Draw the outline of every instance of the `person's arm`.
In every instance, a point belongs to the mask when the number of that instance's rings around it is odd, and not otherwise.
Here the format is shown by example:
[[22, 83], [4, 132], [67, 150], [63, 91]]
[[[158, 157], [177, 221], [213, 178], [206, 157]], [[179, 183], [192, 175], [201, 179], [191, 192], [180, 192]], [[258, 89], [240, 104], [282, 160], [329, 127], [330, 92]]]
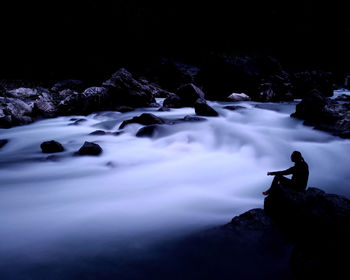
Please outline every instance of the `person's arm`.
[[285, 170], [281, 171], [268, 172], [267, 175], [286, 175], [293, 174], [295, 166], [294, 168], [294, 166], [290, 168]]

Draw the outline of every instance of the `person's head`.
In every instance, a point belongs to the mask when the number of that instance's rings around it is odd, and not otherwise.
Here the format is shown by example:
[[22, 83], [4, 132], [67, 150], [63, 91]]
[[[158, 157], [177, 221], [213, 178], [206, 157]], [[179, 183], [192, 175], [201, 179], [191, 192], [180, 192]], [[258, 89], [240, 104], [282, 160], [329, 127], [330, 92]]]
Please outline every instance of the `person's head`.
[[300, 152], [298, 151], [293, 151], [293, 153], [291, 155], [291, 161], [293, 162], [297, 162], [304, 161], [304, 160]]

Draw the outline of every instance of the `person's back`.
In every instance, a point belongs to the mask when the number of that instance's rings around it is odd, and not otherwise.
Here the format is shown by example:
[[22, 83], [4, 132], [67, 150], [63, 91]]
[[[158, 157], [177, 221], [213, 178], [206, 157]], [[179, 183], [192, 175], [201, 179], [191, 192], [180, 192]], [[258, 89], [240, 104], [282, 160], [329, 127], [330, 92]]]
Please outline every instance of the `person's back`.
[[294, 170], [292, 177], [292, 184], [295, 189], [299, 191], [303, 191], [306, 189], [308, 180], [309, 174], [308, 164], [303, 160], [295, 163]]

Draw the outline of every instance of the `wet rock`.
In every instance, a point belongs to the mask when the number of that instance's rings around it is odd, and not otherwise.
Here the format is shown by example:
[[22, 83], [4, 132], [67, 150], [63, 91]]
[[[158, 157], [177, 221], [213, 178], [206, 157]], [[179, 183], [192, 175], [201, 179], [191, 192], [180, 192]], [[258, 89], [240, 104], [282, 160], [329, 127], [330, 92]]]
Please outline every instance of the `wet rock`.
[[117, 111], [122, 113], [129, 112], [134, 110], [134, 108], [129, 106], [117, 106], [116, 108], [115, 106], [115, 111]]
[[60, 115], [80, 115], [78, 114], [84, 115], [101, 110], [106, 110], [111, 109], [112, 104], [111, 101], [110, 94], [107, 88], [101, 87], [91, 87], [86, 89], [83, 93], [79, 93], [72, 95], [67, 96], [64, 100], [59, 103], [57, 108]]
[[56, 116], [56, 111], [57, 113], [56, 107], [52, 98], [49, 93], [45, 92], [42, 92], [40, 96], [35, 100], [32, 113], [34, 117], [35, 116], [52, 117]]
[[203, 100], [199, 99], [195, 102], [194, 106], [195, 112], [197, 115], [206, 116], [218, 116], [218, 113]]
[[115, 131], [117, 132], [113, 132], [112, 135], [117, 136], [124, 134], [124, 131]]
[[233, 93], [226, 98], [230, 100], [231, 101], [247, 101], [251, 100], [249, 96], [244, 93]]
[[0, 148], [4, 147], [9, 141], [8, 139], [0, 139]]
[[317, 129], [327, 131], [335, 135], [345, 138], [349, 138], [350, 132], [350, 113], [349, 111], [350, 107], [350, 103], [341, 104], [330, 100], [322, 96], [318, 91], [314, 90], [298, 104], [297, 104], [295, 113], [291, 114], [291, 116], [305, 120], [304, 124], [312, 125]]
[[314, 122], [322, 121], [324, 118], [324, 109], [325, 107], [328, 103], [326, 99], [319, 91], [315, 90], [312, 90], [308, 95], [308, 96], [303, 99], [300, 103], [296, 105], [296, 112], [291, 116], [295, 117], [310, 121], [316, 121]]
[[233, 111], [238, 110], [245, 109], [247, 108], [243, 106], [239, 106], [230, 105], [226, 106], [225, 106], [222, 108]]
[[126, 69], [122, 68], [113, 74], [111, 78], [103, 82], [103, 86], [109, 89], [111, 96], [112, 102], [116, 105], [122, 105], [129, 106], [134, 108], [139, 107], [146, 107], [155, 102], [154, 97], [152, 93], [152, 88], [142, 84], [134, 78]]
[[160, 124], [164, 124], [166, 122], [162, 119], [152, 114], [146, 113], [144, 113], [139, 116], [133, 117], [132, 119], [124, 121], [120, 126], [119, 129], [123, 129], [126, 125], [133, 123], [138, 123], [144, 125]]
[[195, 116], [192, 116], [186, 115], [184, 118], [180, 119], [181, 121], [190, 122], [200, 122], [205, 121], [208, 119]]
[[145, 127], [144, 127], [138, 130], [138, 132], [136, 134], [137, 137], [152, 137], [156, 135], [159, 131], [159, 126], [157, 125], [150, 125]]
[[343, 254], [350, 251], [350, 242], [348, 238], [350, 231], [350, 200], [342, 196], [332, 194], [328, 194], [321, 190], [316, 188], [310, 188], [305, 192], [297, 192], [285, 187], [281, 186], [272, 191], [265, 199], [264, 204], [264, 209], [267, 215], [274, 219], [287, 235], [295, 244], [291, 258], [291, 264], [297, 278], [303, 279], [307, 279], [311, 277], [328, 277], [336, 275], [339, 276], [346, 272], [348, 265]]
[[74, 122], [69, 124], [70, 125], [80, 125], [82, 122], [86, 122], [88, 120], [83, 118], [75, 119], [77, 118], [75, 118], [69, 119]]
[[19, 99], [15, 98], [0, 97], [0, 127], [4, 128], [8, 128], [13, 126], [27, 124], [33, 121], [31, 117], [29, 116], [32, 112], [32, 107], [23, 101]]
[[8, 91], [7, 94], [8, 97], [17, 98], [22, 99], [20, 100], [29, 99], [36, 99], [39, 95], [40, 93], [38, 89], [34, 88], [27, 88], [21, 87], [19, 88], [13, 89]]
[[179, 97], [182, 103], [183, 107], [189, 106], [187, 107], [193, 107], [193, 106], [197, 99], [205, 99], [205, 95], [203, 91], [199, 88], [193, 84], [187, 84], [183, 86], [182, 86], [176, 90], [175, 94]]
[[163, 103], [163, 107], [172, 108], [180, 108], [184, 107], [184, 105], [180, 97], [174, 94], [170, 94], [164, 101]]
[[96, 156], [101, 154], [102, 153], [102, 149], [98, 144], [91, 142], [86, 141], [82, 147], [80, 148], [76, 154], [81, 155], [91, 155]]
[[40, 146], [43, 153], [55, 153], [62, 152], [64, 151], [64, 147], [58, 142], [54, 140], [50, 140], [52, 141], [47, 141], [43, 142]]
[[170, 111], [170, 107], [169, 109], [167, 106], [163, 106], [159, 108], [158, 111], [161, 112], [166, 112]]
[[105, 131], [101, 130], [95, 130], [97, 131], [92, 131], [94, 132], [89, 133], [89, 135], [106, 135], [107, 133]]

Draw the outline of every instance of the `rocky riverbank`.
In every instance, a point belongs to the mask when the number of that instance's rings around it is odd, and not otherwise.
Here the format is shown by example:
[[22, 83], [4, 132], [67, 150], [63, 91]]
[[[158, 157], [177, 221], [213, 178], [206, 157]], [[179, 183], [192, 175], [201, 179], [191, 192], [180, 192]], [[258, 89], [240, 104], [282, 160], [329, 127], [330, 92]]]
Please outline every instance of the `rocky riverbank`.
[[[305, 193], [296, 192], [281, 186], [265, 198], [264, 209], [253, 209], [233, 218], [231, 222], [223, 226], [203, 232], [192, 237], [178, 248], [186, 252], [183, 263], [188, 265], [187, 269], [198, 279], [212, 279], [216, 277], [222, 279], [252, 279], [339, 279], [347, 272], [347, 254], [350, 248], [349, 234], [350, 230], [350, 199], [341, 196], [327, 193], [317, 188], [308, 188]], [[192, 268], [200, 265], [197, 269]]]
[[159, 59], [148, 65], [139, 69], [133, 74], [122, 68], [112, 74], [110, 78], [93, 84], [89, 82], [71, 79], [61, 81], [54, 83], [14, 81], [2, 80], [0, 86], [0, 127], [5, 128], [31, 123], [39, 118], [55, 117], [65, 115], [86, 115], [94, 112], [106, 110], [114, 110], [125, 112], [141, 107], [158, 107], [155, 98], [160, 97], [165, 98], [164, 105], [160, 110], [169, 110], [169, 108], [194, 107], [197, 115], [206, 116], [216, 116], [217, 112], [208, 106], [206, 100], [253, 100], [263, 102], [276, 102], [293, 100], [297, 98], [302, 99], [293, 116], [306, 120], [306, 124], [313, 125], [319, 129], [326, 130], [345, 138], [350, 138], [348, 107], [348, 101], [344, 100], [340, 103], [334, 100], [330, 101], [329, 97], [333, 95], [333, 90], [341, 86], [335, 84], [335, 77], [332, 73], [321, 71], [287, 71], [278, 60], [271, 57], [234, 57], [214, 55], [207, 57], [196, 66], [183, 63], [166, 58]]

